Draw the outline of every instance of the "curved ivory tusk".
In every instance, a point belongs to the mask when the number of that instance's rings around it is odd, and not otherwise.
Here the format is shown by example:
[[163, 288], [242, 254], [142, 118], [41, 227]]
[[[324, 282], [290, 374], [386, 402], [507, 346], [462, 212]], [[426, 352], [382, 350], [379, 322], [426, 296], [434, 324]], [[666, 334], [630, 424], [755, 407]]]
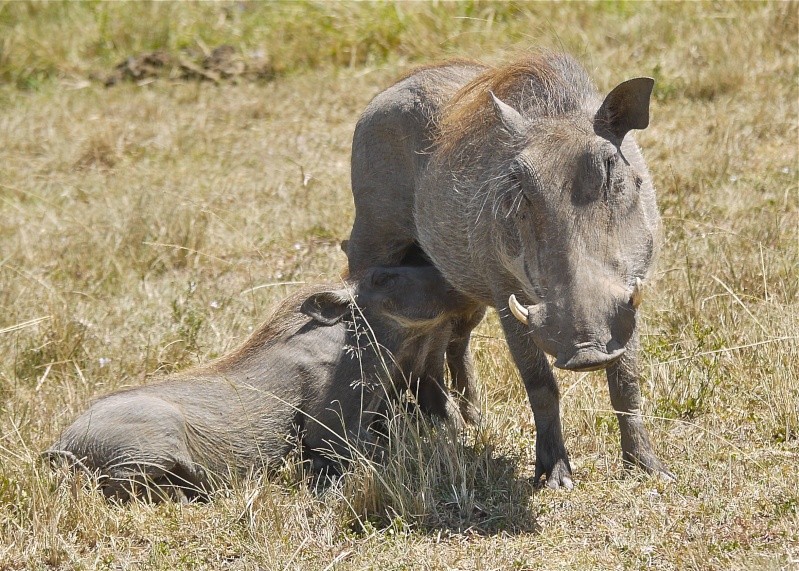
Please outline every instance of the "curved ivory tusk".
[[631, 305], [636, 309], [640, 306], [643, 300], [643, 286], [640, 278], [636, 278], [636, 282], [631, 295], [630, 300]]
[[521, 322], [526, 325], [528, 324], [529, 316], [529, 310], [518, 302], [514, 294], [511, 294], [509, 298], [508, 304], [512, 314]]

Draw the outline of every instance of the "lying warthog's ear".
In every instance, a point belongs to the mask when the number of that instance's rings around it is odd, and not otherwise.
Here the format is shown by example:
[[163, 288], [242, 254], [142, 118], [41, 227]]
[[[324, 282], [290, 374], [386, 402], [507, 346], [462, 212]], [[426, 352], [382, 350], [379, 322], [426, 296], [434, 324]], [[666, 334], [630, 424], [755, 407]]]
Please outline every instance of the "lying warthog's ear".
[[512, 136], [519, 137], [523, 136], [527, 133], [528, 125], [528, 121], [516, 110], [496, 97], [492, 91], [488, 91], [495, 111], [503, 126]]
[[350, 312], [351, 298], [349, 290], [343, 289], [334, 291], [325, 291], [313, 294], [306, 299], [301, 305], [300, 310], [302, 313], [312, 318], [322, 325], [331, 326], [339, 322], [344, 316]]
[[628, 80], [615, 87], [606, 97], [596, 114], [594, 121], [594, 130], [596, 134], [609, 140], [619, 146], [628, 132], [633, 129], [645, 129], [649, 124], [649, 103], [654, 84], [654, 79], [647, 77], [641, 77]]

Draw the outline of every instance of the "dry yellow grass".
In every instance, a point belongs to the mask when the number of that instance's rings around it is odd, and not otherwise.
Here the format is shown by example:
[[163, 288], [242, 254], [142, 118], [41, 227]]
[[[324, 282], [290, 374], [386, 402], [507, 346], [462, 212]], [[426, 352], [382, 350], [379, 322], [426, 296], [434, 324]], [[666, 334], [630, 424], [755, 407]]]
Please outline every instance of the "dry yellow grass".
[[[599, 2], [587, 4], [198, 4], [0, 4], [0, 293], [0, 569], [605, 569], [790, 569], [799, 567], [799, 118], [797, 3], [650, 4]], [[567, 49], [582, 59], [602, 89], [639, 74], [657, 77], [651, 127], [639, 136], [657, 187], [667, 235], [654, 289], [645, 304], [645, 408], [657, 450], [679, 479], [671, 486], [621, 468], [617, 429], [601, 374], [561, 374], [565, 433], [578, 485], [571, 494], [532, 488], [534, 430], [530, 409], [493, 314], [478, 329], [474, 345], [482, 393], [483, 425], [461, 436], [440, 427], [398, 423], [393, 461], [378, 471], [363, 463], [339, 487], [319, 496], [294, 483], [291, 465], [279, 482], [245, 481], [205, 505], [109, 505], [88, 488], [63, 483], [37, 462], [37, 455], [94, 397], [224, 353], [241, 340], [296, 283], [335, 278], [346, 263], [337, 243], [348, 235], [353, 213], [349, 187], [349, 142], [358, 114], [372, 96], [413, 65], [456, 56], [495, 62], [535, 45]], [[141, 86], [127, 82], [108, 89], [87, 78], [139, 50], [213, 47], [228, 42], [244, 53], [267, 51], [279, 73], [273, 82], [205, 83], [158, 80]]]

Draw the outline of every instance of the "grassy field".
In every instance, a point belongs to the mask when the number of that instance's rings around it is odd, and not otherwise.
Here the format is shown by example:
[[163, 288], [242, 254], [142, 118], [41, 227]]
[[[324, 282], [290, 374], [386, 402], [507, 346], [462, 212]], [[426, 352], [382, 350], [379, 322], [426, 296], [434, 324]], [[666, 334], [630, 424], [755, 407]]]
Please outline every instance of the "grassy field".
[[[0, 571], [23, 569], [799, 569], [799, 28], [797, 3], [648, 3], [601, 2], [559, 4], [421, 3], [189, 3], [0, 3], [0, 563]], [[498, 63], [537, 46], [575, 53], [603, 91], [632, 76], [656, 77], [651, 127], [638, 135], [655, 182], [665, 226], [665, 243], [653, 286], [643, 307], [645, 412], [656, 449], [679, 479], [672, 485], [622, 469], [617, 427], [602, 374], [560, 374], [564, 429], [577, 484], [571, 493], [533, 487], [534, 428], [528, 402], [494, 314], [477, 329], [473, 347], [481, 386], [482, 425], [463, 434], [412, 422], [398, 425], [392, 461], [382, 468], [359, 464], [340, 486], [318, 496], [294, 481], [291, 465], [278, 481], [246, 480], [205, 505], [108, 505], [96, 492], [60, 479], [39, 463], [38, 454], [96, 397], [217, 356], [239, 344], [281, 298], [304, 283], [337, 279], [346, 262], [337, 244], [348, 235], [353, 213], [349, 184], [349, 147], [355, 121], [372, 96], [414, 66], [456, 56]], [[211, 82], [188, 78], [173, 64], [158, 74], [105, 87], [102, 80], [131, 55], [156, 50], [199, 63], [221, 44], [233, 46], [241, 68], [264, 71]]]

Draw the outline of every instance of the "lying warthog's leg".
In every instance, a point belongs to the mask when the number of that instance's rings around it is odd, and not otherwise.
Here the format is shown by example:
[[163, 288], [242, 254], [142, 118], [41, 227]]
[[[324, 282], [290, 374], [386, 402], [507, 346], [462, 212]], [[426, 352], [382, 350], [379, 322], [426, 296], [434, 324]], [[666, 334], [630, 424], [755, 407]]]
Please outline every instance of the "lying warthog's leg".
[[562, 433], [559, 405], [559, 393], [555, 377], [543, 351], [536, 346], [522, 325], [508, 312], [500, 312], [501, 320], [510, 349], [523, 380], [533, 413], [536, 427], [536, 464], [535, 479], [537, 483], [544, 474], [547, 487], [555, 489], [562, 487], [572, 489], [573, 485], [571, 469]]
[[457, 323], [453, 332], [453, 336], [446, 349], [447, 364], [451, 376], [452, 384], [456, 394], [461, 414], [466, 422], [473, 424], [478, 424], [480, 417], [477, 388], [475, 379], [473, 361], [469, 349], [471, 332], [478, 325], [485, 315], [485, 308], [481, 308], [462, 321]]
[[639, 384], [638, 357], [638, 336], [636, 332], [628, 343], [626, 352], [620, 359], [606, 369], [611, 402], [619, 422], [624, 463], [639, 466], [651, 474], [658, 474], [668, 480], [675, 480], [674, 476], [654, 453], [641, 413], [641, 396]]
[[103, 483], [103, 492], [106, 497], [125, 501], [136, 497], [156, 503], [167, 500], [173, 500], [184, 504], [196, 499], [206, 500], [209, 487], [208, 477], [202, 467], [192, 462], [186, 455], [183, 459], [154, 459], [139, 461], [120, 462], [108, 467], [108, 476]]
[[[442, 379], [427, 375], [423, 378], [410, 379], [410, 391], [414, 395], [420, 409], [426, 414], [439, 417], [445, 419], [451, 419], [458, 422], [460, 414], [455, 407]], [[443, 372], [443, 361], [440, 368]]]

